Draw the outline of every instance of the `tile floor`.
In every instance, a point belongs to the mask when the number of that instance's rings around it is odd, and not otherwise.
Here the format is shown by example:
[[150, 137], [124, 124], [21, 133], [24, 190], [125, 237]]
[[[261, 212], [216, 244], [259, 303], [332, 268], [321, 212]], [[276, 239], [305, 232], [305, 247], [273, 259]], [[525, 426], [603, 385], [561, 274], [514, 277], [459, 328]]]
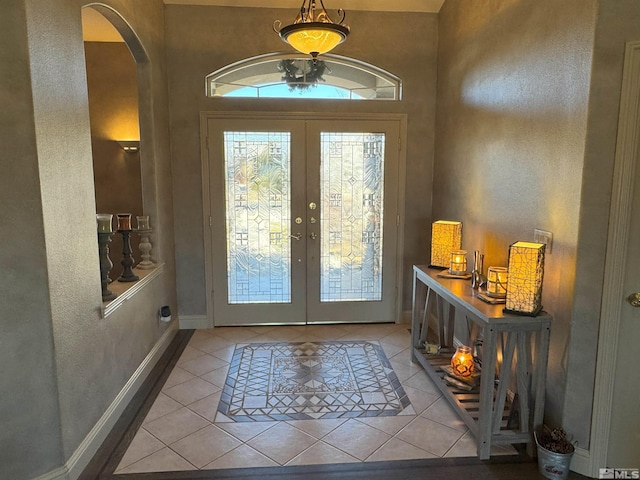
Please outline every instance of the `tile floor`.
[[[476, 443], [474, 437], [420, 367], [410, 362], [408, 325], [349, 325], [223, 327], [195, 332], [116, 470], [115, 474], [288, 465], [299, 465], [468, 456], [476, 456]], [[215, 422], [218, 406], [236, 344], [262, 342], [334, 341], [363, 340], [380, 343], [416, 413], [409, 415], [267, 422]], [[493, 447], [492, 454], [516, 454], [512, 447]]]

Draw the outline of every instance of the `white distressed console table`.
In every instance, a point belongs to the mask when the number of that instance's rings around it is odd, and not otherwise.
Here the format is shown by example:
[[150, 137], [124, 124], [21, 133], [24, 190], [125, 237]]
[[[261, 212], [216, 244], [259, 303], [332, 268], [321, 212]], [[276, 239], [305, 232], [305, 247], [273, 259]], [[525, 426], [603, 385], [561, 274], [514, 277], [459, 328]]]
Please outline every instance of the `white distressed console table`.
[[[528, 443], [532, 447], [532, 431], [543, 423], [545, 387], [551, 316], [544, 312], [535, 317], [514, 315], [503, 312], [503, 305], [491, 305], [477, 298], [477, 291], [471, 288], [471, 281], [437, 277], [440, 271], [423, 266], [413, 266], [412, 341], [412, 360], [421, 365], [465, 422], [477, 440], [479, 459], [489, 459], [491, 445]], [[470, 345], [477, 345], [482, 363], [479, 390], [468, 391], [445, 384], [443, 366], [448, 365], [455, 350], [454, 337], [456, 318], [460, 321], [463, 315], [466, 320]], [[426, 354], [425, 345], [428, 335], [435, 337], [440, 349], [439, 354]]]

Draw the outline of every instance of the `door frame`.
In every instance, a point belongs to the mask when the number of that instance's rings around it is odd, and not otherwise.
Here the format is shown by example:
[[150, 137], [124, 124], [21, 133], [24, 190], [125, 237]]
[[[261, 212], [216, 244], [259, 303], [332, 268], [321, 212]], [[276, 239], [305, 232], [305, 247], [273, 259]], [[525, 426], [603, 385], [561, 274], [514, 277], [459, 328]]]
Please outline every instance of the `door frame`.
[[597, 478], [599, 468], [607, 467], [607, 457], [611, 420], [611, 408], [616, 368], [619, 330], [622, 318], [622, 303], [621, 292], [623, 292], [627, 249], [630, 230], [631, 208], [634, 191], [635, 176], [639, 174], [636, 167], [640, 143], [640, 41], [626, 43], [614, 168], [610, 214], [599, 330], [590, 443], [590, 449], [580, 463], [573, 466], [580, 473]]
[[211, 210], [210, 183], [208, 125], [209, 119], [223, 120], [227, 119], [288, 120], [314, 120], [395, 121], [399, 123], [398, 179], [397, 197], [398, 207], [397, 219], [396, 276], [395, 280], [396, 284], [395, 313], [396, 323], [401, 322], [402, 318], [404, 237], [406, 162], [407, 114], [391, 113], [335, 113], [269, 112], [245, 111], [241, 112], [227, 111], [202, 111], [200, 116], [201, 170], [202, 187], [203, 227], [205, 270], [206, 316], [208, 328], [214, 328], [213, 305], [213, 263], [212, 240], [213, 214]]

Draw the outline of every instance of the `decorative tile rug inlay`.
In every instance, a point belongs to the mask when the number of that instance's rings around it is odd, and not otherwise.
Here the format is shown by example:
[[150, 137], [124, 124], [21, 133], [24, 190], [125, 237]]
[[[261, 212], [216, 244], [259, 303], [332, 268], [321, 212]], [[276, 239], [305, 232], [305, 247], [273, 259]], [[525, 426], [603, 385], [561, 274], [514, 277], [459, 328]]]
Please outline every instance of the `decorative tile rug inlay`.
[[218, 408], [215, 422], [233, 422], [343, 418], [371, 416], [414, 415], [414, 410], [381, 346], [372, 342], [358, 341], [326, 341], [299, 343], [262, 343], [240, 344], [236, 346]]

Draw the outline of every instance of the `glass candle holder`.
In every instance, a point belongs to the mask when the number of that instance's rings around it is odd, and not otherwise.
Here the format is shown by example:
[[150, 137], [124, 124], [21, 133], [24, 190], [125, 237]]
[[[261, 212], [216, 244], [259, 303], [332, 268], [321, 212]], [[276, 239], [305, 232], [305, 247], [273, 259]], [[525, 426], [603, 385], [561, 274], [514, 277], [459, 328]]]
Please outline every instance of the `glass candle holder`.
[[120, 213], [115, 216], [117, 216], [118, 226], [118, 230], [132, 230], [131, 223], [131, 214], [129, 213]]
[[507, 292], [508, 270], [506, 267], [496, 267], [490, 266], [487, 273], [486, 294], [491, 297], [498, 298], [505, 298]]
[[449, 273], [453, 275], [462, 275], [467, 273], [467, 261], [466, 256], [467, 252], [464, 250], [453, 250], [451, 253], [450, 266]]
[[112, 220], [113, 214], [96, 214], [97, 226], [97, 231], [101, 233], [112, 233]]
[[475, 369], [474, 361], [471, 349], [469, 346], [461, 345], [457, 349], [451, 360], [451, 365], [454, 375], [461, 377], [469, 377], [474, 373]]
[[136, 216], [137, 222], [137, 229], [140, 230], [148, 230], [150, 229], [149, 216]]

